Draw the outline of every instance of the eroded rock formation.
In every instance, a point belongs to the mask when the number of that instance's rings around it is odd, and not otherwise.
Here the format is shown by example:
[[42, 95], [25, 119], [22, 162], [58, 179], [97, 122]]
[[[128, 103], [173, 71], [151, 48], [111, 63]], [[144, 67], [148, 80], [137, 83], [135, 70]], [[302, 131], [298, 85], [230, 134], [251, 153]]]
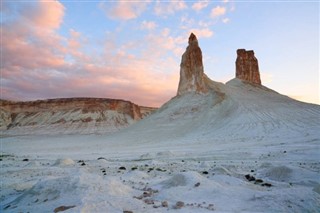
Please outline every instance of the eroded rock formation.
[[92, 98], [63, 98], [59, 99], [54, 99], [33, 101], [19, 102], [0, 100], [0, 130], [5, 130], [7, 135], [9, 132], [25, 134], [41, 133], [46, 134], [51, 132], [58, 133], [77, 133], [112, 132], [127, 126], [151, 114], [156, 108], [148, 107], [142, 107], [128, 101], [112, 99]]
[[254, 51], [252, 50], [239, 49], [237, 50], [236, 69], [236, 78], [247, 81], [253, 83], [261, 85], [261, 81], [260, 76], [258, 62], [257, 58], [254, 55]]
[[207, 93], [208, 91], [207, 87], [204, 80], [204, 72], [202, 58], [202, 52], [198, 44], [198, 41], [195, 35], [192, 32], [189, 38], [189, 44], [186, 50], [182, 56], [180, 67], [180, 78], [177, 95], [181, 95], [190, 92]]

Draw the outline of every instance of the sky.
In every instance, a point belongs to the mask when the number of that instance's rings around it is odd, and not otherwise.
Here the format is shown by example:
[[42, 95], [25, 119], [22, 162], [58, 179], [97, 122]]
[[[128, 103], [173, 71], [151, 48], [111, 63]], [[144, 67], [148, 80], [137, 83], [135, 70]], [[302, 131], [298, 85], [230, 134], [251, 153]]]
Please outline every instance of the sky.
[[140, 105], [159, 107], [176, 95], [179, 79], [181, 57], [187, 46], [189, 34], [193, 32], [197, 36], [203, 56], [204, 71], [212, 80], [225, 83], [235, 77], [236, 50], [242, 48], [254, 51], [258, 60], [262, 84], [280, 93], [302, 101], [319, 104], [319, 1], [313, 1], [189, 1], [185, 0], [169, 1], [107, 1], [43, 0], [35, 1], [1, 0], [1, 99], [18, 100], [32, 100], [53, 98], [86, 97], [111, 98], [128, 100]]

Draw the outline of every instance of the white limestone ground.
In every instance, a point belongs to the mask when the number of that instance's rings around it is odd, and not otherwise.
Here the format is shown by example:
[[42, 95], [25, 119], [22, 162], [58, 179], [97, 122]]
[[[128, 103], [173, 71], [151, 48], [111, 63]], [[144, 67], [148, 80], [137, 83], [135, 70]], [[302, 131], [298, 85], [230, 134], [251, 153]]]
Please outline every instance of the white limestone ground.
[[207, 80], [210, 92], [206, 95], [191, 93], [174, 98], [154, 114], [130, 127], [112, 135], [44, 135], [46, 134], [6, 137], [1, 137], [1, 212], [51, 212], [63, 210], [67, 212], [215, 212], [318, 212], [320, 208], [320, 132], [320, 106], [296, 101], [263, 87], [255, 86], [235, 79], [225, 84], [218, 83]]

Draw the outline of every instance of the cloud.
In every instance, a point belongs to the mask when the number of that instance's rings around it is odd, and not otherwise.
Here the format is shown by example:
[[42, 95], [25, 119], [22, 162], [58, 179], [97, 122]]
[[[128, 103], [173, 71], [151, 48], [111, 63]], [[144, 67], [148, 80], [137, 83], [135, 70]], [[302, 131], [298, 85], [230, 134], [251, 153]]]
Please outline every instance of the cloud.
[[223, 21], [222, 22], [226, 24], [227, 23], [231, 20], [229, 18], [225, 18], [221, 20]]
[[12, 13], [16, 9], [22, 13], [7, 21], [5, 21], [1, 26], [2, 35], [1, 44], [3, 55], [3, 67], [9, 68], [18, 67], [34, 69], [41, 67], [51, 67], [56, 68], [62, 66], [64, 63], [64, 58], [63, 53], [66, 49], [59, 44], [64, 40], [53, 31], [61, 25], [64, 12], [64, 7], [59, 2], [53, 1], [40, 1], [35, 4], [30, 4], [16, 5], [21, 8], [16, 8], [12, 5], [7, 5], [7, 13]]
[[194, 11], [199, 11], [207, 7], [209, 3], [209, 1], [207, 0], [203, 1], [201, 1], [197, 2], [192, 5], [192, 9], [196, 10]]
[[48, 29], [55, 29], [59, 28], [62, 22], [63, 17], [65, 8], [64, 7], [59, 1], [51, 0], [40, 0], [38, 4], [33, 8], [29, 10], [24, 10], [25, 16], [29, 18], [29, 20], [33, 22], [36, 26], [41, 27]]
[[141, 29], [143, 29], [152, 30], [156, 28], [157, 26], [157, 24], [155, 22], [151, 21], [145, 21], [145, 20], [141, 23], [141, 27], [140, 25]]
[[173, 14], [177, 11], [186, 9], [187, 7], [186, 3], [182, 0], [177, 0], [175, 1], [163, 2], [157, 1], [154, 10], [155, 14], [159, 16], [164, 16]]
[[225, 7], [217, 6], [211, 10], [210, 16], [213, 18], [221, 16], [225, 14], [226, 13], [226, 9]]
[[99, 4], [100, 8], [104, 10], [106, 12], [107, 16], [113, 19], [127, 20], [136, 18], [143, 12], [147, 9], [147, 5], [151, 2], [149, 1], [119, 1], [113, 5], [110, 1], [109, 3], [103, 2]]
[[191, 32], [192, 32], [199, 38], [208, 38], [212, 36], [213, 36], [214, 32], [213, 34], [213, 31], [208, 28], [205, 28], [201, 29], [192, 29]]
[[[170, 36], [170, 29], [163, 29], [161, 34], [149, 34], [138, 40], [120, 44], [116, 39], [119, 32], [111, 32], [105, 39], [105, 45], [100, 45], [99, 54], [93, 54], [85, 51], [93, 45], [97, 45], [98, 41], [88, 41], [81, 32], [74, 29], [69, 29], [69, 34], [64, 37], [58, 34], [57, 29], [63, 22], [64, 7], [56, 7], [62, 11], [53, 13], [56, 17], [52, 15], [48, 16], [42, 12], [48, 10], [43, 6], [44, 2], [40, 2], [30, 5], [26, 4], [17, 11], [18, 14], [7, 20], [1, 25], [2, 36], [1, 45], [3, 52], [3, 62], [0, 66], [2, 77], [1, 81], [2, 99], [27, 100], [67, 97], [85, 97], [118, 98], [132, 101], [138, 104], [150, 106], [159, 106], [175, 95], [178, 82], [179, 64], [175, 59], [175, 54], [180, 48], [177, 38]], [[9, 5], [5, 12], [11, 14], [17, 5]], [[144, 22], [146, 27], [153, 28], [153, 22]], [[39, 23], [41, 16], [45, 16], [43, 20]], [[129, 52], [142, 53], [133, 55]], [[49, 21], [47, 26], [44, 20]], [[30, 10], [34, 12], [24, 12]], [[168, 55], [168, 51], [173, 53]]]
[[[151, 31], [140, 37], [122, 44], [117, 39], [120, 32], [111, 32], [107, 34], [103, 41], [89, 40], [78, 29], [69, 29], [69, 33], [64, 36], [58, 34], [58, 29], [63, 23], [64, 7], [55, 6], [56, 11], [49, 16], [43, 12], [49, 10], [45, 5], [58, 3], [48, 2], [39, 2], [25, 5], [16, 11], [17, 15], [5, 20], [1, 27], [3, 39], [1, 45], [3, 52], [3, 62], [0, 66], [2, 77], [1, 81], [2, 99], [28, 100], [67, 97], [88, 97], [115, 98], [129, 100], [141, 105], [154, 106], [159, 106], [173, 97], [176, 93], [179, 77], [179, 65], [182, 54], [188, 42], [187, 30], [179, 34], [167, 28], [160, 29], [155, 32]], [[195, 29], [198, 37], [209, 37], [214, 34], [209, 28]], [[151, 21], [143, 21], [140, 26], [146, 29], [152, 29], [158, 25]], [[6, 7], [6, 13], [11, 13], [19, 4]], [[98, 52], [91, 51], [92, 46], [97, 46]], [[43, 21], [38, 21], [43, 16]]]

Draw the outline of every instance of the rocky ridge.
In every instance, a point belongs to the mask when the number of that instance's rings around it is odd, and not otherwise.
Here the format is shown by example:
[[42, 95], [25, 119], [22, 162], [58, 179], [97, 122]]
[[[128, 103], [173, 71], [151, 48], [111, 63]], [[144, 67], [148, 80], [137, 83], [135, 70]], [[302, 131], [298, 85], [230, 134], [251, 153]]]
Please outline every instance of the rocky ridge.
[[139, 106], [128, 101], [112, 99], [90, 98], [62, 98], [60, 99], [54, 99], [33, 101], [19, 102], [0, 100], [0, 129], [4, 131], [5, 134], [36, 134], [48, 131], [48, 134], [53, 133], [95, 133], [112, 132], [125, 127], [151, 114], [157, 108]]

